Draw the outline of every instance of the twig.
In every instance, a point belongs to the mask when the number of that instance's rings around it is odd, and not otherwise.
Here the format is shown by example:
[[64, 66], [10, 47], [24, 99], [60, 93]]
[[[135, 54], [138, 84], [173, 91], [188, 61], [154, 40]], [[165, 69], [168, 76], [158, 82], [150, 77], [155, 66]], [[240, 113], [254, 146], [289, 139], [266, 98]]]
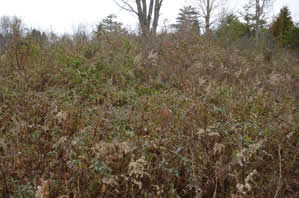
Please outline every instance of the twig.
[[101, 124], [101, 117], [99, 116], [95, 127], [94, 130], [94, 135], [93, 135], [95, 139], [97, 131]]
[[216, 182], [215, 189], [213, 194], [213, 198], [216, 198], [217, 194], [218, 180], [218, 176], [216, 176]]
[[189, 141], [189, 149], [191, 153], [192, 166], [193, 182], [196, 186], [196, 196], [194, 197], [198, 198], [202, 197], [202, 190], [200, 188], [196, 178], [195, 162], [194, 153], [192, 147], [193, 146], [191, 141]]
[[118, 0], [113, 0], [117, 5], [118, 6], [122, 9], [135, 14], [138, 16], [139, 16], [138, 12], [127, 2], [125, 0], [121, 0], [121, 2], [125, 5], [121, 5], [121, 4], [116, 1]]
[[279, 145], [278, 149], [279, 163], [280, 171], [279, 169], [280, 173], [279, 180], [278, 184], [274, 198], [278, 198], [279, 197], [279, 193], [281, 189], [282, 185], [282, 167], [281, 152], [281, 146]]

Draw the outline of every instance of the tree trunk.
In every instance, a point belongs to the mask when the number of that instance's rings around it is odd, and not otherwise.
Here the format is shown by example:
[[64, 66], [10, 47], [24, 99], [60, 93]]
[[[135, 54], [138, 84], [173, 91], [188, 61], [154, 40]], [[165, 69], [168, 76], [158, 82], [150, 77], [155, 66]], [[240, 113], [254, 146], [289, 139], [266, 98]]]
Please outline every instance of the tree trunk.
[[160, 15], [160, 11], [163, 1], [164, 0], [150, 0], [148, 5], [146, 0], [135, 0], [136, 5], [137, 9], [134, 8], [131, 3], [128, 3], [128, 0], [114, 0], [120, 8], [135, 14], [138, 16], [139, 25], [143, 35], [147, 35], [151, 33], [156, 34], [159, 19]]
[[[159, 18], [160, 16], [160, 11], [162, 3], [163, 0], [151, 0], [149, 4], [149, 9], [147, 9], [147, 7], [146, 0], [136, 0], [137, 10], [139, 22], [141, 29], [143, 35], [147, 35], [149, 33], [153, 33], [151, 34], [155, 35], [157, 30]], [[154, 13], [154, 17], [152, 21], [152, 16]]]
[[205, 28], [206, 34], [208, 34], [210, 30], [210, 16], [211, 18], [210, 13], [211, 15], [210, 9], [211, 11], [210, 6], [210, 0], [207, 0], [206, 11], [205, 24]]
[[141, 30], [144, 35], [146, 35], [149, 31], [149, 29], [147, 23], [146, 13], [146, 9], [143, 8], [145, 0], [141, 0], [143, 1], [143, 3], [141, 6], [141, 2], [140, 0], [136, 0], [137, 10], [138, 15], [138, 19]]
[[154, 16], [152, 27], [152, 32], [151, 30], [152, 34], [154, 34], [155, 36], [157, 29], [158, 23], [160, 15], [160, 13], [161, 5], [163, 0], [155, 0], [155, 3]]
[[260, 4], [259, 0], [256, 0], [256, 40], [260, 39], [259, 38], [260, 26], [260, 17], [261, 13], [260, 8]]
[[150, 2], [149, 9], [148, 13], [147, 20], [149, 23], [147, 24], [148, 28], [147, 26], [148, 30], [150, 30], [150, 25], [152, 24], [150, 24], [152, 20], [152, 16], [154, 4], [154, 0], [151, 0]]

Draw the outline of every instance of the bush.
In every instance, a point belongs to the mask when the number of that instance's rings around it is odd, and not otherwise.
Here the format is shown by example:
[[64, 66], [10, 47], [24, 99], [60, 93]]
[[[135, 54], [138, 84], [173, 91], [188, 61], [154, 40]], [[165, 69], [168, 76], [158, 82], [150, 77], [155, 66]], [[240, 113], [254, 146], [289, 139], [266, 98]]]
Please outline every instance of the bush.
[[154, 38], [149, 38], [152, 44], [146, 45], [148, 41], [130, 34], [109, 34], [82, 42], [76, 40], [52, 36], [46, 45], [29, 42], [30, 51], [25, 71], [19, 72], [6, 60], [0, 63], [0, 190], [2, 197], [80, 197], [253, 197], [297, 197], [296, 158], [297, 147], [296, 100], [296, 73], [295, 56], [283, 49], [275, 49], [272, 54], [272, 61], [266, 61], [264, 57], [265, 49], [247, 45], [253, 41], [244, 38], [224, 47], [215, 39], [208, 40], [195, 34], [190, 34], [183, 36], [165, 33]]

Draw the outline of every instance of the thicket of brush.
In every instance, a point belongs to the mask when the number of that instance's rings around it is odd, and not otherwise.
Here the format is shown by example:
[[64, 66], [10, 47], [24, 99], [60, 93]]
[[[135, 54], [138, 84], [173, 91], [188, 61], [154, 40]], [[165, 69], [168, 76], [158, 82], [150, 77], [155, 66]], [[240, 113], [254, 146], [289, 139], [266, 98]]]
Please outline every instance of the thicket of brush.
[[31, 34], [25, 36], [15, 33], [8, 42], [1, 58], [0, 68], [0, 193], [2, 197], [183, 197], [298, 197], [298, 115], [296, 108], [296, 73], [298, 73], [298, 60], [287, 50], [272, 48], [270, 52], [263, 47], [256, 47], [254, 40], [242, 39], [223, 46], [217, 40], [191, 34], [179, 35], [163, 33], [154, 38], [145, 39], [125, 33], [99, 34], [91, 39], [80, 33], [73, 38], [52, 36], [44, 40]]

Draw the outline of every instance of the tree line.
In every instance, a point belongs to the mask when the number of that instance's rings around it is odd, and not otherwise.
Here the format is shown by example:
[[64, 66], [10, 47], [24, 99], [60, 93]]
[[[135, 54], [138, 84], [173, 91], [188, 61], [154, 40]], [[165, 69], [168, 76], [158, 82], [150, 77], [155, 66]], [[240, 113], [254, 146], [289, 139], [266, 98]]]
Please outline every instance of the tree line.
[[[281, 47], [298, 48], [299, 44], [299, 23], [292, 20], [290, 9], [286, 6], [281, 9], [279, 14], [269, 23], [267, 23], [267, 11], [273, 3], [273, 0], [250, 0], [242, 6], [242, 10], [238, 12], [223, 11], [224, 6], [229, 1], [219, 0], [194, 0], [192, 5], [188, 5], [181, 8], [176, 19], [176, 23], [172, 24], [168, 27], [167, 31], [178, 34], [191, 33], [195, 33], [201, 35], [208, 35], [212, 37], [220, 38], [228, 42], [236, 40], [245, 37], [250, 38], [254, 38], [258, 41], [261, 36], [265, 34], [270, 35], [275, 38]], [[113, 0], [121, 8], [136, 15], [138, 19], [140, 34], [146, 36], [156, 35], [158, 30], [161, 9], [164, 3], [164, 0], [136, 0], [132, 1], [122, 0]], [[10, 41], [14, 35], [19, 36], [21, 35], [22, 24], [20, 19], [16, 18], [2, 17], [0, 23], [0, 53], [9, 39]], [[112, 14], [101, 20], [94, 32], [97, 37], [103, 32], [110, 33], [129, 33], [122, 23], [118, 21], [116, 15]], [[41, 43], [46, 40], [47, 35], [35, 29], [28, 31], [30, 35]]]
[[[286, 6], [281, 9], [279, 15], [268, 25], [266, 19], [267, 10], [270, 9], [274, 2], [273, 0], [250, 0], [243, 6], [243, 10], [238, 14], [231, 12], [223, 12], [219, 18], [219, 14], [228, 1], [224, 0], [193, 0], [193, 6], [189, 5], [180, 9], [176, 20], [176, 24], [172, 24], [171, 27], [176, 33], [191, 32], [203, 33], [207, 35], [211, 34], [228, 37], [235, 39], [246, 36], [249, 37], [255, 37], [257, 42], [263, 33], [269, 33], [275, 37], [283, 47], [287, 47], [298, 48], [299, 44], [298, 23], [293, 22], [289, 8]], [[127, 11], [135, 14], [138, 18], [139, 23], [142, 35], [156, 34], [160, 15], [161, 8], [164, 2], [163, 0], [149, 0], [151, 1], [141, 0], [130, 1], [124, 0], [113, 0], [118, 6]], [[212, 27], [218, 20], [218, 25]]]

